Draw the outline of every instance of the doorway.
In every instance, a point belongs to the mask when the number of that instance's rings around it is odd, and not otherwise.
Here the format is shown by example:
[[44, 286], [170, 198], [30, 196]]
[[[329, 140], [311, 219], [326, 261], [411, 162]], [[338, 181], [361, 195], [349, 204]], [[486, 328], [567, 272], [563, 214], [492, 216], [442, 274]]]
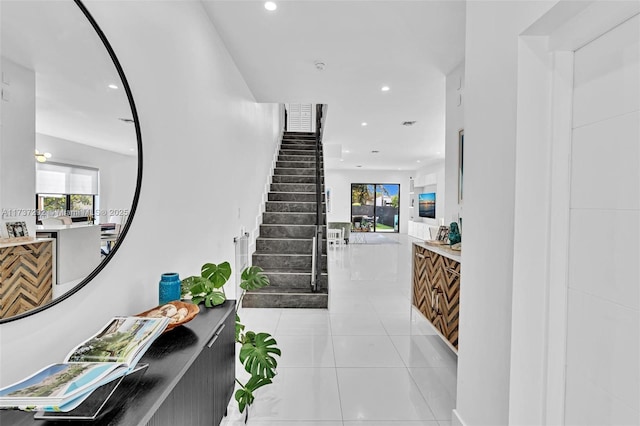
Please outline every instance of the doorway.
[[400, 184], [352, 183], [351, 184], [351, 216], [352, 230], [356, 232], [374, 232], [399, 233], [400, 188]]

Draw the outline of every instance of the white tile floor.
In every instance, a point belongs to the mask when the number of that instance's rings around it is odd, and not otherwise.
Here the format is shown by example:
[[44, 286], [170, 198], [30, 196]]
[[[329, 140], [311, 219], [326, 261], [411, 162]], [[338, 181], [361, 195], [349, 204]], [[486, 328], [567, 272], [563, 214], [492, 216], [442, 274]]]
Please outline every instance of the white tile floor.
[[[239, 316], [248, 329], [272, 333], [282, 351], [274, 383], [257, 391], [255, 403], [249, 409], [249, 426], [450, 426], [451, 410], [455, 407], [457, 359], [422, 316], [411, 309], [410, 297], [411, 255], [411, 238], [404, 235], [385, 235], [401, 244], [361, 244], [329, 249], [330, 305], [328, 310], [280, 309], [240, 309]], [[239, 426], [244, 424], [244, 416], [238, 412], [236, 401], [232, 397], [228, 415], [222, 422], [222, 426]], [[247, 377], [240, 365], [237, 375]]]

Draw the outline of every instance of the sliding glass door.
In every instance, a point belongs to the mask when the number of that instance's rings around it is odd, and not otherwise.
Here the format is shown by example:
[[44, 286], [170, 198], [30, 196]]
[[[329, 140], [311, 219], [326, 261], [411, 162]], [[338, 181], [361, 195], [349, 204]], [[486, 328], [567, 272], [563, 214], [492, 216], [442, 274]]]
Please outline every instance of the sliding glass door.
[[399, 232], [399, 200], [400, 184], [381, 184], [359, 183], [351, 185], [351, 214], [352, 230], [358, 232]]

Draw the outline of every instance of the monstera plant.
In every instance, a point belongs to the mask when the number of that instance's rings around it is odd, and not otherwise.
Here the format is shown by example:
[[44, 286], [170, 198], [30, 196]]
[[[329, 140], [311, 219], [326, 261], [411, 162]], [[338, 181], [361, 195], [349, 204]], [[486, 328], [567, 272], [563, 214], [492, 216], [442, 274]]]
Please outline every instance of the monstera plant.
[[[248, 408], [255, 400], [254, 392], [258, 389], [271, 383], [276, 374], [277, 364], [276, 356], [281, 356], [281, 351], [277, 346], [277, 342], [269, 333], [248, 331], [240, 321], [238, 310], [246, 291], [258, 289], [270, 285], [269, 279], [258, 266], [249, 266], [242, 271], [240, 285], [242, 292], [236, 305], [235, 319], [236, 323], [235, 339], [241, 346], [239, 354], [239, 359], [245, 369], [251, 376], [244, 384], [237, 377], [236, 380], [239, 387], [234, 396], [237, 402], [241, 413], [247, 409], [245, 416], [245, 423], [248, 418]], [[231, 267], [228, 261], [219, 264], [207, 263], [202, 266], [200, 276], [191, 276], [182, 280], [181, 292], [183, 298], [191, 299], [194, 304], [204, 303], [206, 307], [212, 307], [224, 303], [226, 296], [223, 286], [231, 276]]]

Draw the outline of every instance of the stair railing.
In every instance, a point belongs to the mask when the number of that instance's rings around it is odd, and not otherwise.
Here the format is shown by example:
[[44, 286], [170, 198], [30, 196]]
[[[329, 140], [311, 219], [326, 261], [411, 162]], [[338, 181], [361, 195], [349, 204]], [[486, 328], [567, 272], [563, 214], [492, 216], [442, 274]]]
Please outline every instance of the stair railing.
[[322, 104], [316, 104], [316, 145], [315, 149], [316, 165], [316, 229], [315, 236], [313, 240], [312, 261], [312, 273], [311, 286], [313, 292], [319, 292], [322, 273], [322, 254], [323, 230], [324, 218], [322, 180], [321, 169], [322, 171], [321, 152], [322, 144], [323, 126], [326, 114], [326, 105]]

